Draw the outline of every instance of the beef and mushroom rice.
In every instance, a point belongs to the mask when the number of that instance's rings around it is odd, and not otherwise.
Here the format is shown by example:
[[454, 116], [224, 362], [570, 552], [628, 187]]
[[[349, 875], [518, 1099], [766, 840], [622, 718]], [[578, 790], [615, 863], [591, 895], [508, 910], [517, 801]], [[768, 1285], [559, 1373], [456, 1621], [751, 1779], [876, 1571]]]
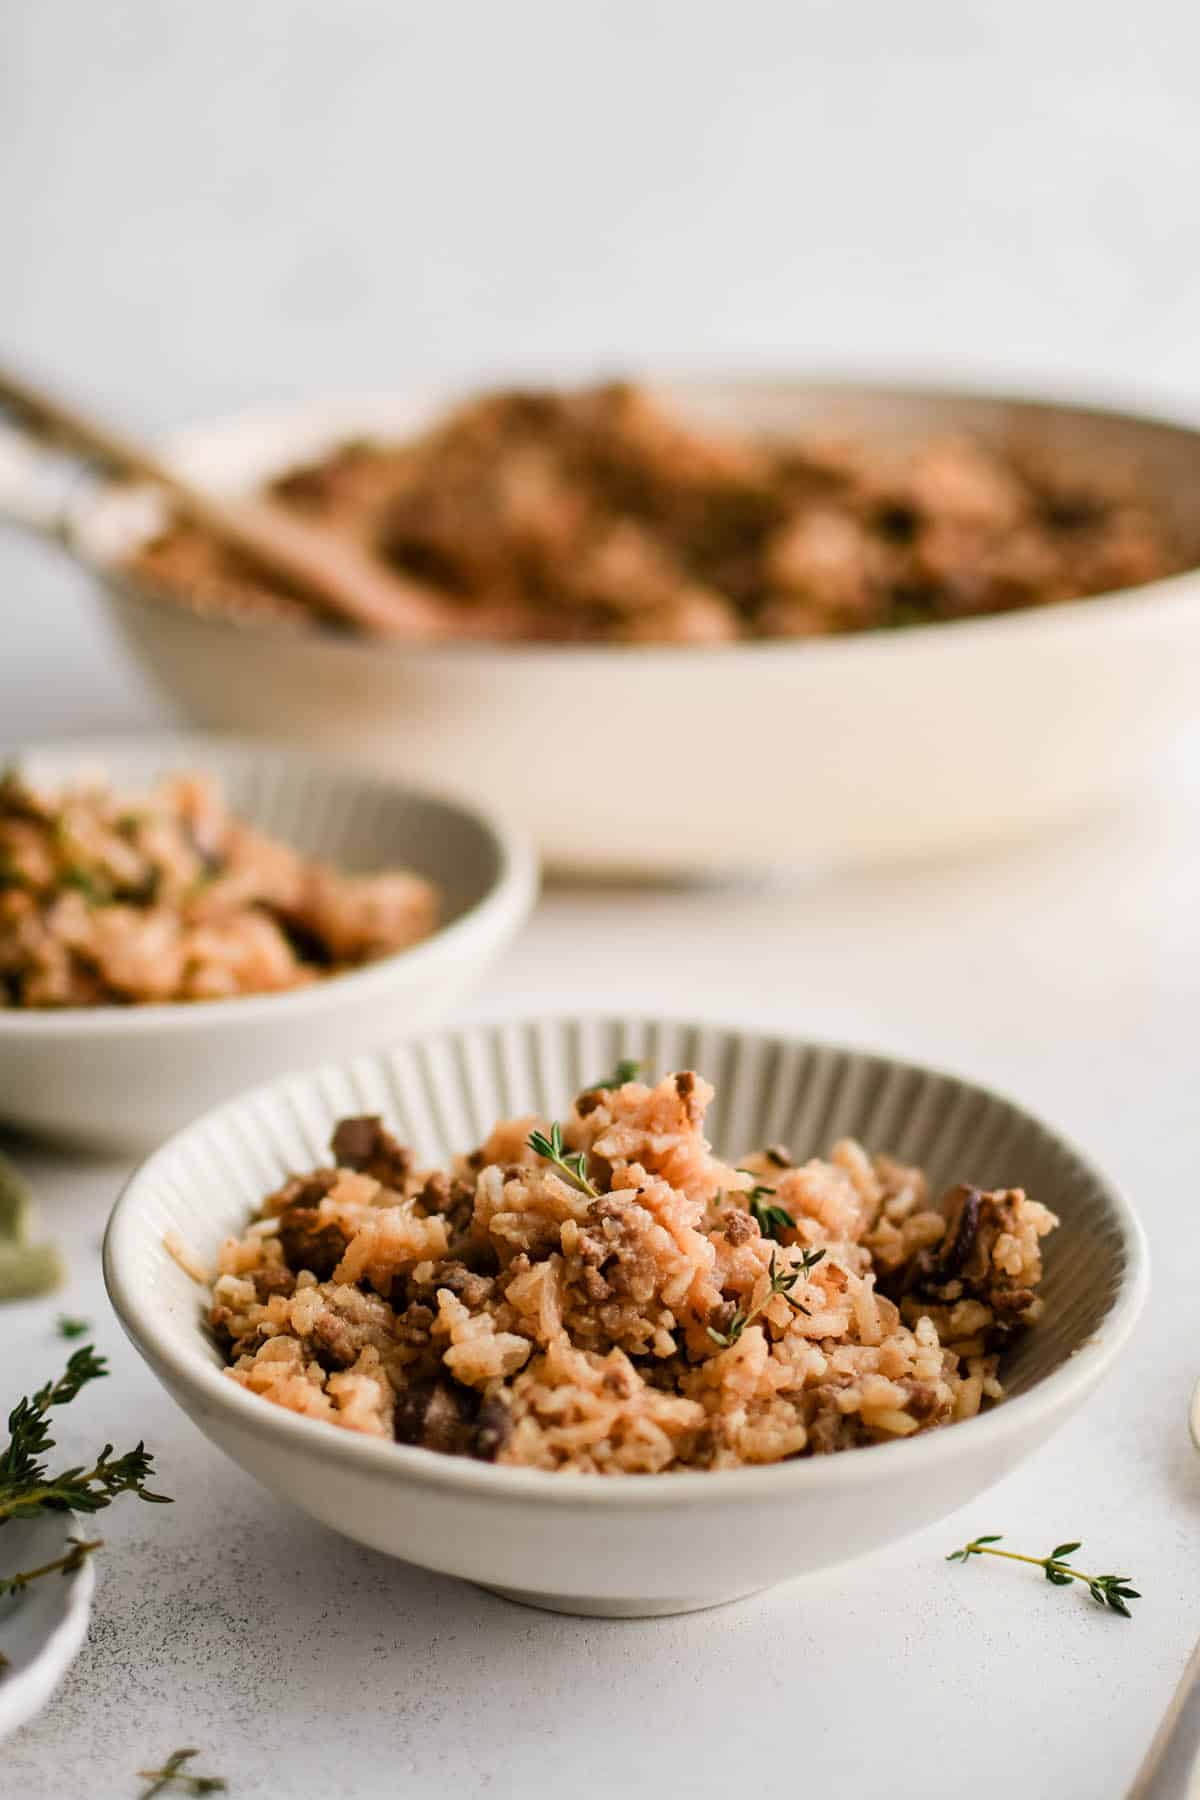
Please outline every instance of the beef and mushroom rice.
[[443, 1170], [422, 1169], [377, 1117], [343, 1118], [333, 1135], [329, 1165], [293, 1176], [265, 1199], [254, 1224], [221, 1247], [209, 1319], [236, 1383], [289, 1410], [373, 1436], [522, 1467], [620, 1474], [733, 1467], [886, 1442], [967, 1419], [1003, 1395], [998, 1369], [1002, 1348], [1039, 1318], [1040, 1241], [1058, 1221], [1019, 1188], [985, 1191], [964, 1183], [933, 1204], [922, 1172], [842, 1140], [826, 1159], [798, 1163], [778, 1144], [727, 1165], [712, 1153], [702, 1127], [713, 1089], [692, 1071], [649, 1084], [616, 1077], [580, 1094], [562, 1125], [528, 1118], [499, 1123], [482, 1147]]

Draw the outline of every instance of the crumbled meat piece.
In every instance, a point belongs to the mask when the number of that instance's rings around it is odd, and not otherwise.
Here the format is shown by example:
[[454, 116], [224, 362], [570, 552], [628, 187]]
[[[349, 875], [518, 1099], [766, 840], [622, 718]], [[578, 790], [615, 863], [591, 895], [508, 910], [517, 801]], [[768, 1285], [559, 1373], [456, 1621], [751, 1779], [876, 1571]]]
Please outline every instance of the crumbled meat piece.
[[585, 1266], [597, 1270], [612, 1253], [612, 1245], [603, 1235], [582, 1230], [577, 1239], [575, 1252]]
[[601, 1224], [608, 1222], [622, 1224], [630, 1221], [637, 1210], [637, 1201], [633, 1195], [622, 1192], [601, 1195], [590, 1203], [587, 1210], [589, 1219]]
[[322, 1223], [317, 1208], [293, 1203], [281, 1215], [279, 1238], [285, 1262], [295, 1274], [308, 1269], [321, 1281], [328, 1281], [345, 1253], [349, 1238], [347, 1232], [337, 1223]]
[[[938, 1250], [933, 1272], [937, 1281], [945, 1281], [961, 1274], [968, 1260], [977, 1248], [983, 1196], [979, 1189], [963, 1186], [952, 1191], [944, 1208], [947, 1220], [946, 1231]], [[979, 1269], [980, 1276], [987, 1271]]]
[[267, 1196], [263, 1205], [263, 1214], [270, 1216], [282, 1213], [292, 1206], [315, 1207], [330, 1191], [338, 1179], [337, 1169], [316, 1169], [309, 1174], [290, 1176], [282, 1187]]
[[472, 1454], [480, 1460], [494, 1461], [507, 1444], [513, 1429], [513, 1421], [510, 1407], [498, 1394], [485, 1398], [480, 1406], [476, 1426]]
[[451, 1195], [451, 1185], [450, 1176], [439, 1171], [430, 1174], [417, 1194], [417, 1199], [428, 1211], [441, 1213], [445, 1212], [449, 1204]]
[[474, 1451], [479, 1405], [478, 1396], [470, 1389], [447, 1378], [408, 1387], [398, 1395], [394, 1415], [394, 1436], [397, 1443], [419, 1446], [451, 1455], [469, 1455]]
[[682, 1071], [674, 1077], [676, 1091], [680, 1099], [684, 1102], [686, 1115], [693, 1124], [699, 1116], [696, 1099], [697, 1078], [693, 1071]]
[[251, 1279], [255, 1289], [257, 1299], [263, 1303], [275, 1295], [289, 1296], [294, 1292], [296, 1279], [293, 1270], [277, 1264], [268, 1264], [252, 1272]]
[[495, 1286], [495, 1278], [475, 1272], [460, 1261], [453, 1260], [440, 1264], [437, 1280], [437, 1286], [448, 1290], [470, 1307], [482, 1306], [492, 1294]]
[[761, 1235], [759, 1226], [750, 1214], [737, 1209], [731, 1209], [722, 1215], [721, 1226], [726, 1242], [733, 1247], [737, 1247]]
[[1002, 1321], [1008, 1316], [1013, 1315], [1019, 1316], [1024, 1314], [1034, 1302], [1035, 1294], [1032, 1288], [1023, 1286], [1007, 1287], [996, 1285], [989, 1290], [989, 1304]]
[[950, 1401], [940, 1402], [936, 1387], [930, 1382], [911, 1382], [908, 1386], [906, 1408], [918, 1421], [925, 1422], [931, 1420], [941, 1407], [949, 1408]]
[[232, 1308], [213, 1303], [208, 1315], [208, 1324], [219, 1347], [227, 1353], [231, 1352], [237, 1337], [234, 1327], [237, 1316]]
[[338, 1123], [331, 1137], [331, 1148], [338, 1165], [362, 1170], [375, 1149], [379, 1132], [383, 1129], [381, 1118], [377, 1115], [342, 1118]]
[[340, 1120], [331, 1140], [331, 1149], [337, 1164], [367, 1174], [387, 1188], [400, 1189], [406, 1176], [411, 1170], [413, 1160], [411, 1150], [400, 1144], [384, 1126], [380, 1117], [367, 1115]]
[[436, 1312], [430, 1305], [416, 1299], [406, 1305], [402, 1284], [398, 1283], [393, 1288], [391, 1303], [396, 1313], [394, 1334], [397, 1344], [419, 1350], [429, 1345]]
[[353, 1365], [361, 1347], [359, 1337], [350, 1321], [332, 1310], [328, 1310], [319, 1316], [313, 1327], [312, 1336], [313, 1353], [322, 1366], [330, 1370], [344, 1369]]
[[598, 1303], [611, 1298], [612, 1288], [596, 1267], [585, 1265], [581, 1277], [584, 1290], [590, 1300]]

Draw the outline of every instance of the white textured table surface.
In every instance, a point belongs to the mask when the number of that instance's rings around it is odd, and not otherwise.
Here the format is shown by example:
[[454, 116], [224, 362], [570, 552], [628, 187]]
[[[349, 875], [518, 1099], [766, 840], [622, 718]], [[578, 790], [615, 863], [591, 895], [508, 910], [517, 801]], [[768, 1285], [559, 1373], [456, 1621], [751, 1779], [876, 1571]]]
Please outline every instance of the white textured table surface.
[[[19, 1149], [71, 1264], [71, 1289], [51, 1304], [0, 1309], [0, 1405], [41, 1379], [64, 1355], [52, 1322], [62, 1307], [92, 1318], [115, 1377], [62, 1416], [64, 1453], [146, 1435], [176, 1505], [107, 1513], [91, 1642], [48, 1712], [0, 1751], [3, 1800], [133, 1800], [133, 1770], [191, 1743], [240, 1800], [455, 1796], [917, 1795], [1117, 1800], [1200, 1629], [1200, 1465], [1184, 1438], [1185, 1395], [1199, 1363], [1196, 1042], [1200, 995], [1200, 856], [1195, 800], [1184, 781], [1123, 815], [989, 860], [737, 892], [556, 891], [478, 1000], [479, 1009], [625, 1004], [705, 1012], [884, 1045], [1004, 1085], [1079, 1138], [1142, 1206], [1155, 1260], [1153, 1300], [1126, 1367], [1047, 1451], [967, 1514], [869, 1561], [711, 1615], [630, 1625], [541, 1616], [356, 1549], [277, 1507], [184, 1422], [119, 1337], [98, 1283], [98, 1238], [122, 1171]], [[1194, 214], [1200, 126], [1194, 91], [1200, 14], [1167, 0], [1061, 5], [956, 0], [892, 9], [754, 0], [748, 5], [417, 7], [390, 0], [259, 0], [191, 9], [115, 0], [109, 6], [19, 8], [0, 62], [0, 203], [9, 222], [0, 330], [12, 352], [146, 427], [326, 387], [394, 385], [412, 370], [630, 362], [668, 350], [705, 361], [959, 366], [1064, 382], [1098, 376], [1177, 404], [1200, 395]], [[157, 716], [68, 573], [40, 549], [0, 543], [0, 736], [124, 724]], [[1131, 1569], [1146, 1595], [1128, 1624], [1007, 1565], [947, 1566], [945, 1551], [987, 1529], [1037, 1551], [1076, 1536], [1099, 1568]]]
[[[72, 1285], [52, 1301], [0, 1309], [0, 1404], [40, 1381], [65, 1355], [53, 1323], [60, 1309], [91, 1318], [114, 1377], [61, 1417], [64, 1453], [145, 1436], [176, 1505], [152, 1511], [126, 1499], [105, 1516], [95, 1615], [87, 1648], [47, 1713], [4, 1748], [0, 1789], [15, 1800], [124, 1800], [138, 1791], [131, 1772], [188, 1743], [241, 1800], [327, 1795], [726, 1795], [817, 1788], [833, 1795], [969, 1791], [979, 1800], [1021, 1793], [1106, 1799], [1123, 1793], [1200, 1625], [1200, 1463], [1185, 1442], [1185, 1398], [1200, 1361], [1195, 1333], [1200, 1237], [1195, 1200], [1198, 822], [1181, 778], [1122, 813], [986, 859], [793, 883], [688, 891], [557, 888], [475, 1003], [475, 1011], [636, 1005], [747, 1020], [878, 1045], [947, 1064], [1010, 1090], [1074, 1134], [1128, 1189], [1143, 1210], [1154, 1252], [1154, 1297], [1126, 1366], [1047, 1450], [967, 1513], [869, 1560], [714, 1613], [658, 1622], [617, 1623], [544, 1616], [356, 1548], [277, 1504], [204, 1442], [123, 1342], [103, 1296], [97, 1258], [103, 1220], [124, 1170], [10, 1144], [38, 1186], [45, 1225], [68, 1251]], [[987, 1529], [1041, 1554], [1063, 1538], [1083, 1538], [1089, 1565], [1131, 1571], [1146, 1595], [1129, 1624], [1006, 1564], [947, 1565], [947, 1550]], [[136, 718], [141, 703], [101, 653], [88, 680], [94, 712]], [[15, 670], [0, 691], [12, 729], [33, 729], [40, 708]], [[31, 668], [38, 646], [31, 632], [20, 665]], [[57, 695], [83, 710], [81, 685]]]

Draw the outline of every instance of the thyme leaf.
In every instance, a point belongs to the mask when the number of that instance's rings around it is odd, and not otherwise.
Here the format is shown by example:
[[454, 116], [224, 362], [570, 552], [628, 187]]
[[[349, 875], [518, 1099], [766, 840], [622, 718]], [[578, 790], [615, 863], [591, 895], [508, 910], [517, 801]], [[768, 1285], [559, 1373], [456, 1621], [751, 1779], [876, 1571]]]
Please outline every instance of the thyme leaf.
[[196, 1748], [184, 1748], [173, 1751], [161, 1769], [137, 1771], [138, 1777], [151, 1783], [143, 1792], [138, 1800], [152, 1800], [170, 1789], [194, 1795], [204, 1795], [227, 1791], [227, 1782], [221, 1777], [196, 1775], [185, 1770], [184, 1765], [200, 1753]]
[[73, 1510], [94, 1514], [123, 1493], [132, 1492], [149, 1503], [168, 1503], [168, 1497], [151, 1492], [146, 1485], [153, 1474], [153, 1462], [143, 1443], [115, 1458], [110, 1444], [105, 1445], [90, 1468], [82, 1465], [52, 1475], [43, 1459], [54, 1446], [47, 1416], [53, 1407], [70, 1403], [88, 1383], [108, 1375], [107, 1363], [89, 1344], [72, 1353], [63, 1375], [17, 1403], [8, 1418], [9, 1443], [0, 1456], [0, 1527], [9, 1518], [36, 1516], [44, 1512]]
[[620, 1087], [636, 1079], [642, 1067], [641, 1061], [635, 1059], [623, 1058], [618, 1060], [611, 1075], [591, 1084], [592, 1089], [612, 1090]]
[[90, 1328], [89, 1322], [83, 1319], [63, 1314], [58, 1317], [56, 1327], [59, 1336], [65, 1339], [72, 1340], [85, 1335], [89, 1332]]
[[557, 1122], [552, 1125], [548, 1138], [544, 1133], [535, 1130], [529, 1135], [528, 1144], [535, 1154], [550, 1162], [564, 1179], [592, 1198], [600, 1198], [600, 1194], [588, 1177], [586, 1151], [565, 1152], [561, 1128]]
[[1002, 1540], [1002, 1534], [990, 1534], [977, 1537], [948, 1556], [945, 1560], [965, 1563], [973, 1556], [991, 1556], [1025, 1563], [1042, 1569], [1046, 1580], [1055, 1586], [1068, 1587], [1075, 1580], [1085, 1584], [1092, 1599], [1098, 1604], [1126, 1618], [1132, 1617], [1126, 1602], [1142, 1596], [1128, 1584], [1131, 1577], [1117, 1574], [1091, 1575], [1077, 1569], [1064, 1560], [1082, 1548], [1080, 1540], [1059, 1544], [1045, 1557], [1039, 1558], [995, 1548]]
[[93, 874], [79, 864], [72, 864], [63, 870], [59, 878], [61, 886], [79, 891], [91, 904], [99, 906], [111, 904], [115, 897], [111, 884], [101, 877]]
[[794, 1217], [782, 1206], [770, 1203], [777, 1190], [759, 1183], [749, 1194], [749, 1210], [759, 1225], [762, 1235], [779, 1241], [781, 1232], [793, 1230], [795, 1225]]
[[747, 1326], [762, 1313], [775, 1295], [782, 1294], [795, 1311], [809, 1317], [809, 1310], [791, 1292], [801, 1280], [806, 1278], [825, 1256], [826, 1250], [805, 1250], [798, 1264], [786, 1263], [779, 1267], [777, 1263], [777, 1253], [773, 1248], [769, 1268], [769, 1291], [759, 1302], [749, 1308], [737, 1307], [727, 1331], [721, 1332], [710, 1326], [706, 1328], [709, 1337], [723, 1349], [737, 1342]]

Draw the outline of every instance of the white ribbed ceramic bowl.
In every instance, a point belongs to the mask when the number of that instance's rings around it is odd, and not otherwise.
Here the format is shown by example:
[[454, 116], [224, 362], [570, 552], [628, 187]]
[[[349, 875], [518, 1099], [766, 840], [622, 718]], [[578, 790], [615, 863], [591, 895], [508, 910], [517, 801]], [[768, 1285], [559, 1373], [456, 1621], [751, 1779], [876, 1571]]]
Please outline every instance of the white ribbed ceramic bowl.
[[389, 779], [316, 761], [306, 756], [214, 737], [165, 734], [132, 738], [96, 738], [10, 751], [33, 777], [57, 782], [86, 768], [101, 770], [118, 786], [136, 790], [180, 769], [208, 769], [220, 779], [236, 812], [304, 852], [351, 870], [409, 867], [437, 883], [443, 898], [441, 927], [426, 941], [362, 968], [293, 992], [200, 1003], [53, 1010], [0, 1010], [0, 1119], [31, 1132], [115, 1147], [144, 1149], [218, 1101], [285, 1070], [358, 1051], [438, 1021], [524, 923], [536, 891], [535, 863], [526, 842], [480, 812]]
[[[180, 1133], [144, 1164], [115, 1205], [103, 1256], [109, 1294], [128, 1334], [180, 1404], [215, 1443], [278, 1494], [350, 1537], [401, 1558], [485, 1584], [522, 1601], [559, 1610], [632, 1617], [707, 1607], [870, 1550], [949, 1514], [1013, 1468], [1077, 1408], [1123, 1348], [1147, 1293], [1143, 1234], [1128, 1204], [1071, 1146], [1010, 1102], [955, 1078], [883, 1057], [730, 1029], [634, 1019], [546, 1021], [462, 1030], [277, 1083], [221, 1108]], [[366, 1438], [280, 1410], [229, 1381], [202, 1327], [200, 1293], [162, 1247], [164, 1232], [177, 1231], [207, 1261], [284, 1173], [322, 1160], [333, 1122], [346, 1112], [379, 1111], [429, 1162], [477, 1144], [495, 1118], [530, 1111], [560, 1113], [574, 1093], [624, 1054], [659, 1072], [694, 1066], [717, 1084], [711, 1138], [731, 1154], [775, 1140], [806, 1156], [847, 1132], [927, 1167], [934, 1183], [1024, 1184], [1063, 1219], [1047, 1250], [1047, 1316], [1011, 1356], [1005, 1374], [1013, 1398], [977, 1420], [895, 1444], [760, 1468], [629, 1477], [571, 1476], [487, 1465]]]

